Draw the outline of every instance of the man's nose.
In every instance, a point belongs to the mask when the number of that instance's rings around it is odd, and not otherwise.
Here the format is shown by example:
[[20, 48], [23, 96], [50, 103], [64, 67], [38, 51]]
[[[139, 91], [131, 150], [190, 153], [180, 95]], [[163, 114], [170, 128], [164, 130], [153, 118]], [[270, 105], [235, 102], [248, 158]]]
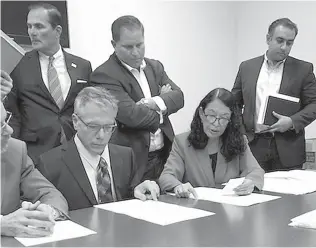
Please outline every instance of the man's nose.
[[132, 51], [132, 55], [135, 56], [137, 56], [139, 54], [139, 50], [136, 46], [134, 47], [133, 47]]

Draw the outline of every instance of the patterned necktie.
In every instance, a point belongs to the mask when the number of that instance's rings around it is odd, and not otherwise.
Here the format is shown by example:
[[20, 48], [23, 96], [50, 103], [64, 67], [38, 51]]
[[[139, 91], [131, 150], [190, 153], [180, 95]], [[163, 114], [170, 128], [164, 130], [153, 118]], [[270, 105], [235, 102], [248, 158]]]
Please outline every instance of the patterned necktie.
[[54, 57], [50, 56], [52, 57], [49, 57], [48, 74], [48, 81], [49, 91], [59, 108], [60, 109], [63, 107], [64, 103], [61, 87], [58, 77], [57, 72], [53, 64]]
[[96, 179], [98, 195], [98, 201], [99, 205], [101, 203], [113, 202], [113, 198], [111, 188], [111, 181], [108, 169], [108, 165], [104, 158], [101, 157], [99, 163], [97, 167], [97, 172]]

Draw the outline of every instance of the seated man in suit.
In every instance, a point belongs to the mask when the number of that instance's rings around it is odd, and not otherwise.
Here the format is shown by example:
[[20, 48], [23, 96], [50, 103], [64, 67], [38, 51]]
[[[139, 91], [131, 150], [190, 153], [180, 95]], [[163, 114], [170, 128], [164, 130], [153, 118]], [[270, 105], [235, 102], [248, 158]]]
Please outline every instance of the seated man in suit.
[[[11, 117], [11, 113], [6, 112], [2, 102], [0, 103], [1, 113], [1, 213], [0, 217], [1, 221], [1, 235], [6, 236], [31, 237], [37, 237], [50, 235], [54, 226], [54, 220], [62, 216], [67, 215], [68, 207], [66, 200], [61, 194], [34, 166], [32, 161], [27, 155], [27, 150], [24, 142], [11, 138], [12, 130], [8, 123]], [[3, 77], [1, 72], [1, 92], [3, 92], [2, 82], [10, 78]]]
[[11, 125], [14, 131], [13, 137], [25, 141], [27, 145], [29, 155], [35, 163], [39, 155], [57, 146], [73, 137], [75, 131], [72, 125], [72, 121], [71, 116], [73, 112], [74, 99], [81, 89], [86, 86], [87, 81], [92, 70], [90, 62], [86, 60], [68, 53], [64, 51], [60, 44], [60, 38], [62, 31], [62, 22], [60, 12], [52, 5], [45, 3], [36, 3], [29, 7], [29, 12], [27, 18], [28, 33], [32, 44], [33, 50], [26, 53], [11, 74], [13, 81], [13, 87], [11, 92], [8, 96], [7, 109], [13, 113], [12, 118]]
[[107, 143], [116, 127], [116, 123], [115, 119], [118, 110], [117, 101], [106, 89], [99, 87], [85, 87], [78, 95], [75, 100], [73, 117], [73, 125], [77, 132], [74, 138], [64, 144], [45, 153], [40, 156], [38, 168], [48, 180], [49, 180], [60, 190], [67, 200], [69, 205], [70, 210], [90, 207], [96, 204], [109, 202], [131, 198], [134, 190], [134, 196], [143, 200], [150, 199], [156, 200], [159, 195], [159, 187], [155, 182], [147, 180], [140, 184], [140, 180], [135, 165], [133, 152], [131, 148]]

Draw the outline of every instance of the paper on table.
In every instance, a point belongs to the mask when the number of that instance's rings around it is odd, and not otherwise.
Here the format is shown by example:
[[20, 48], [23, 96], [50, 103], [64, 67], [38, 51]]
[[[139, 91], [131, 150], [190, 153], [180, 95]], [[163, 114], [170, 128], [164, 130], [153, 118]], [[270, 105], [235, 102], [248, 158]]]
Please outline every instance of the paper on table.
[[238, 196], [234, 194], [229, 195], [221, 190], [222, 189], [211, 188], [199, 187], [195, 189], [198, 195], [198, 199], [201, 200], [205, 200], [214, 202], [223, 203], [239, 206], [248, 206], [256, 204], [273, 200], [280, 198], [279, 196], [273, 196], [269, 195], [252, 193], [252, 194], [245, 196]]
[[316, 177], [316, 171], [300, 170], [293, 170], [291, 171], [279, 171], [267, 173], [265, 174], [264, 185], [263, 190], [268, 191], [281, 193], [288, 194], [293, 194], [298, 195], [310, 193], [316, 191], [316, 183], [315, 185]]
[[47, 237], [33, 238], [20, 238], [16, 237], [17, 240], [25, 246], [30, 246], [37, 245], [45, 243], [74, 238], [91, 235], [92, 234], [96, 234], [96, 232], [82, 226], [76, 223], [69, 220], [64, 220], [66, 221], [57, 221], [54, 228], [54, 231], [52, 235]]
[[189, 208], [163, 202], [150, 200], [146, 201], [142, 201], [137, 199], [130, 200], [122, 201], [117, 202], [97, 205], [93, 206], [95, 207], [114, 212], [127, 215], [132, 217], [150, 222], [161, 225], [167, 225], [175, 223], [192, 219], [204, 217], [209, 216], [215, 214], [215, 213], [205, 211], [197, 209]]
[[296, 217], [292, 219], [291, 218], [291, 223], [288, 225], [298, 227], [309, 228], [316, 229], [316, 210], [312, 210], [314, 211], [311, 211]]
[[244, 179], [244, 177], [240, 178], [231, 179], [224, 185], [227, 185], [223, 188], [222, 193], [225, 194], [229, 195], [233, 195], [236, 193], [232, 190], [243, 183]]

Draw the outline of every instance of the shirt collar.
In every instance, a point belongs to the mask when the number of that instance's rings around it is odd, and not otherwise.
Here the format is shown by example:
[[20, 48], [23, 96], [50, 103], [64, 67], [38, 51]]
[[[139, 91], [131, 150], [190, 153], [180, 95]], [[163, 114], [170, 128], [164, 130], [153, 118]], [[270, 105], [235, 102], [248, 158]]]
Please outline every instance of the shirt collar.
[[272, 65], [272, 64], [267, 57], [267, 51], [264, 55], [264, 60], [267, 64], [269, 68], [277, 68], [283, 64], [285, 63], [286, 57], [284, 60], [280, 61], [274, 65]]
[[[59, 50], [51, 57], [54, 57], [54, 59], [57, 59], [63, 56], [63, 52], [61, 48], [61, 46], [59, 46]], [[48, 56], [43, 53], [39, 51], [38, 50], [39, 56], [40, 58], [44, 58], [48, 60], [50, 56]]]
[[74, 141], [77, 147], [78, 151], [80, 155], [85, 157], [88, 161], [95, 162], [97, 167], [101, 156], [106, 159], [107, 156], [106, 155], [108, 152], [108, 146], [107, 144], [104, 150], [101, 155], [92, 155], [85, 147], [82, 143], [77, 134], [76, 134], [74, 138]]
[[[120, 61], [131, 73], [132, 71], [133, 70], [137, 70], [137, 69], [130, 66], [121, 60]], [[141, 71], [142, 70], [146, 67], [146, 63], [144, 59], [143, 58], [141, 65], [140, 66]]]

